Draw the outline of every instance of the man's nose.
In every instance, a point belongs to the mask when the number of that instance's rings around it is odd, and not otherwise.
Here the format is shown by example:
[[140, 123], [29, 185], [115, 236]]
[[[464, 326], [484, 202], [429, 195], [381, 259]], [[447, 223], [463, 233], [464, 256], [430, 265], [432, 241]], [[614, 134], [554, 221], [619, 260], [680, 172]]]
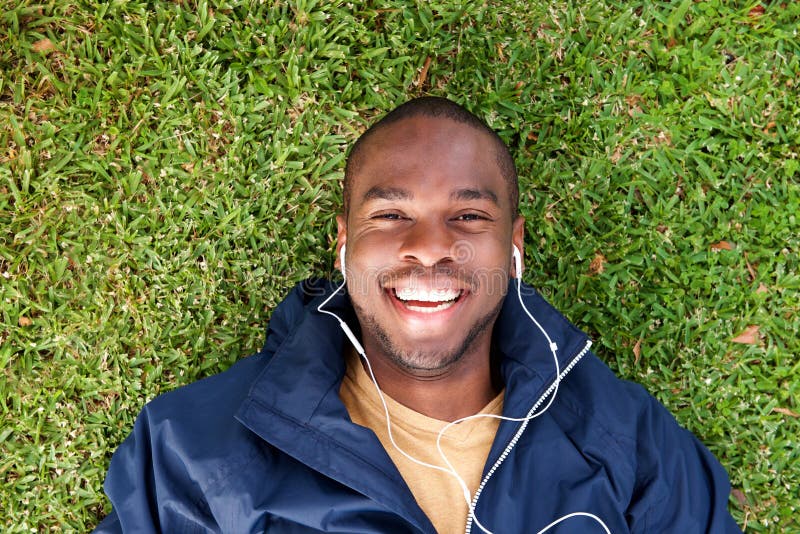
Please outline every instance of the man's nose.
[[432, 267], [440, 263], [452, 261], [452, 251], [454, 243], [454, 238], [443, 223], [417, 221], [405, 234], [400, 251], [400, 258], [405, 261], [414, 261], [425, 267]]

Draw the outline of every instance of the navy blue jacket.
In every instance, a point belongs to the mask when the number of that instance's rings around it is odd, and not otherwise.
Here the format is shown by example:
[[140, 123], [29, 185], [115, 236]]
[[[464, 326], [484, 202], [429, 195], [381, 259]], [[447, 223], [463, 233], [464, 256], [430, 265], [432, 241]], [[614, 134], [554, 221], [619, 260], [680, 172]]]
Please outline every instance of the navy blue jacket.
[[[297, 286], [271, 316], [265, 348], [220, 374], [160, 396], [144, 407], [131, 434], [113, 456], [104, 487], [114, 509], [95, 532], [168, 533], [211, 532], [240, 533], [258, 532], [425, 533], [435, 532], [373, 431], [352, 423], [338, 393], [345, 369], [342, 353], [346, 339], [334, 318], [318, 313], [317, 306], [332, 289], [329, 284], [308, 282]], [[680, 427], [666, 409], [638, 385], [620, 380], [589, 350], [589, 339], [526, 285], [526, 305], [558, 345], [562, 378], [554, 403], [542, 416], [525, 423], [502, 421], [489, 455], [475, 509], [479, 522], [494, 533], [536, 533], [552, 522], [576, 512], [597, 516], [612, 533], [741, 533], [727, 510], [729, 483], [724, 469], [693, 435]], [[541, 409], [553, 391], [555, 365], [542, 335], [526, 316], [511, 290], [495, 325], [494, 342], [505, 386], [504, 415], [522, 418], [536, 406]], [[550, 529], [548, 533], [603, 533], [603, 525], [586, 515], [574, 515]], [[338, 294], [327, 307], [356, 325], [348, 297]], [[471, 521], [465, 530], [481, 532]]]

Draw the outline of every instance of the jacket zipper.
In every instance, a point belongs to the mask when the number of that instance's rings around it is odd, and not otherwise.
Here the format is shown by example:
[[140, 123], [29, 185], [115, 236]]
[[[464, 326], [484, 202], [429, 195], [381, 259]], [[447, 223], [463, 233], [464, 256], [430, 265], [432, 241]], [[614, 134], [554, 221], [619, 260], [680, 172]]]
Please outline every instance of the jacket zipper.
[[[483, 479], [472, 500], [471, 510], [475, 510], [481, 494], [485, 486], [494, 473], [509, 455], [521, 437], [531, 419], [526, 419], [522, 424], [503, 452]], [[557, 382], [561, 382], [566, 376], [589, 351], [592, 345], [592, 341], [588, 339], [586, 345], [570, 362], [560, 373], [558, 381], [554, 381], [536, 402], [529, 411], [526, 417], [530, 418], [555, 389]], [[469, 514], [465, 530], [465, 534], [471, 534], [473, 520], [474, 514]]]

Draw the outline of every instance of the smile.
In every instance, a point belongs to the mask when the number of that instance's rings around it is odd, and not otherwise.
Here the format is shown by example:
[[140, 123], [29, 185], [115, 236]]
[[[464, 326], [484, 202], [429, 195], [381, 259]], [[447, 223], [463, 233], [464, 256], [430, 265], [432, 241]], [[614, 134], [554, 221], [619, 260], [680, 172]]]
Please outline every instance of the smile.
[[393, 288], [391, 293], [404, 307], [410, 311], [421, 313], [434, 313], [446, 310], [453, 306], [462, 296], [464, 290], [450, 289], [399, 288]]

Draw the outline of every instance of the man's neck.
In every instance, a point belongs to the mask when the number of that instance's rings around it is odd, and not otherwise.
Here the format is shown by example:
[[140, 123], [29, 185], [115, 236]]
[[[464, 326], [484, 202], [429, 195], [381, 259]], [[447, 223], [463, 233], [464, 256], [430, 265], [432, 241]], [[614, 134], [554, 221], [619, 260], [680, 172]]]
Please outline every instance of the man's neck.
[[[493, 386], [489, 348], [480, 346], [466, 354], [458, 361], [444, 370], [420, 372], [403, 368], [386, 357], [375, 352], [366, 351], [373, 371], [382, 392], [403, 405], [428, 417], [446, 421], [453, 421], [480, 412], [500, 392]], [[369, 370], [364, 363], [363, 359], [359, 359], [369, 375]]]

